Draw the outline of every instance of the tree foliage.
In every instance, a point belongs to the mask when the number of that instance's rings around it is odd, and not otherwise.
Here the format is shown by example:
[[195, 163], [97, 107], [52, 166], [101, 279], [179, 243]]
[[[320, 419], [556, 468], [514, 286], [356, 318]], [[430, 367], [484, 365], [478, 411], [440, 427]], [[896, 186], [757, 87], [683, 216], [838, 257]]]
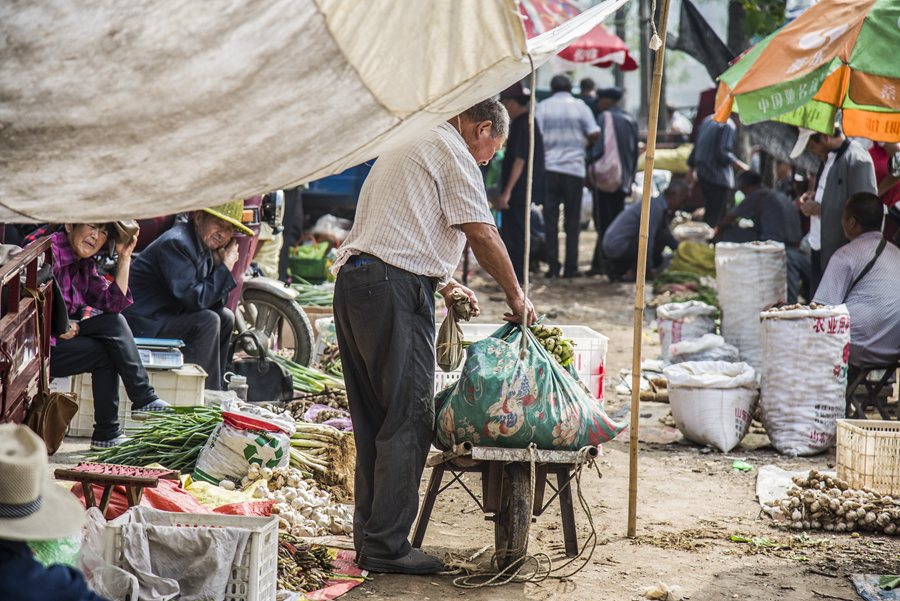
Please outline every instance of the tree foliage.
[[784, 23], [786, 0], [742, 0], [745, 16], [742, 25], [748, 38], [765, 37], [774, 31]]

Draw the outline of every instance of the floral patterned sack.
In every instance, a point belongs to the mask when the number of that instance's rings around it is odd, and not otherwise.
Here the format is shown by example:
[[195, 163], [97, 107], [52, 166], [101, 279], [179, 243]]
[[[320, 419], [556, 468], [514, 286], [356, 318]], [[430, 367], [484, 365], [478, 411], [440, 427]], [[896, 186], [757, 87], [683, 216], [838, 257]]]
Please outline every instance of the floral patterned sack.
[[541, 449], [577, 450], [586, 445], [596, 445], [611, 440], [628, 425], [616, 424], [605, 412], [600, 401], [593, 397], [579, 380], [573, 368], [564, 368], [547, 352], [530, 331], [526, 332], [528, 355], [523, 361], [518, 358], [523, 327], [518, 324], [507, 324], [488, 337], [469, 346], [460, 380], [435, 396], [436, 422], [435, 446], [445, 449], [467, 441], [479, 446], [515, 448], [524, 448], [533, 442]]

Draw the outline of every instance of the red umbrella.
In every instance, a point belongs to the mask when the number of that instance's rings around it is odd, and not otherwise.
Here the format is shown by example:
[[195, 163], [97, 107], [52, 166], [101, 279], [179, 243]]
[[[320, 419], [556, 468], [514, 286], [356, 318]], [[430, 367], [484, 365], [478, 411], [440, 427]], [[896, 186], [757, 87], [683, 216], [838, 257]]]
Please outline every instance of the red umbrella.
[[[623, 40], [607, 29], [604, 25], [600, 24], [558, 54], [559, 58], [575, 63], [592, 65], [605, 68], [615, 63], [624, 71], [632, 71], [638, 68], [637, 62], [630, 56], [628, 47]], [[565, 0], [520, 0], [520, 11], [524, 18], [523, 23], [529, 38], [542, 34], [568, 20], [581, 12], [577, 7]]]

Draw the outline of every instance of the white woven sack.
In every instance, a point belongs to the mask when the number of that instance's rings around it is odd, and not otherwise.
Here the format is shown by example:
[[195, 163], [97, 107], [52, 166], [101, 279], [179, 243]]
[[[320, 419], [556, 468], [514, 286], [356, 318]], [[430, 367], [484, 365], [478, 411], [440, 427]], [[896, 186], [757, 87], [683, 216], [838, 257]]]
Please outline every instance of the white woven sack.
[[762, 353], [759, 318], [759, 312], [772, 303], [786, 300], [786, 257], [783, 243], [773, 242], [739, 244], [731, 243], [717, 243], [715, 257], [719, 304], [722, 313], [721, 324], [722, 334], [726, 341], [739, 349], [741, 358], [759, 372], [762, 364]]
[[717, 308], [698, 301], [690, 301], [681, 303], [670, 303], [658, 307], [656, 311], [659, 337], [662, 350], [661, 355], [662, 360], [667, 363], [675, 362], [669, 350], [670, 345], [686, 340], [698, 339], [707, 334], [715, 333], [715, 325], [714, 316]]
[[669, 399], [673, 417], [679, 430], [688, 440], [714, 446], [723, 452], [728, 452], [740, 443], [748, 431], [759, 396], [754, 370], [745, 363], [704, 362], [683, 363], [665, 368], [664, 373], [668, 379]]
[[844, 417], [850, 335], [850, 317], [846, 305], [813, 309], [762, 312], [763, 370], [761, 381], [761, 410], [763, 423], [774, 446], [779, 452], [789, 455], [812, 455], [826, 450], [834, 444], [836, 436], [836, 420]]

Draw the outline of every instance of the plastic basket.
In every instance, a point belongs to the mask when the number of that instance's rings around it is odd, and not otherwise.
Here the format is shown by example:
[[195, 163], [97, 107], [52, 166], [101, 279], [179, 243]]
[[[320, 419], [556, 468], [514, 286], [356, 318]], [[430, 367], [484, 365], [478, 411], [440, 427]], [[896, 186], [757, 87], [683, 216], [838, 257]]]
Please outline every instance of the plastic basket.
[[[275, 598], [277, 573], [278, 533], [278, 520], [274, 517], [254, 517], [211, 514], [167, 513], [171, 526], [200, 527], [216, 528], [227, 527], [245, 528], [252, 532], [245, 551], [239, 562], [233, 565], [231, 575], [227, 583], [224, 601], [269, 601]], [[107, 523], [104, 545], [104, 560], [118, 567], [123, 567], [124, 559], [122, 548], [122, 526], [128, 522], [128, 515], [124, 515]]]
[[[607, 337], [585, 326], [557, 326], [563, 331], [563, 337], [572, 339], [574, 346], [573, 365], [581, 380], [598, 400], [604, 400], [605, 365], [608, 342]], [[477, 342], [489, 336], [502, 326], [499, 324], [477, 324], [459, 323], [463, 333], [463, 340], [467, 342]], [[447, 388], [461, 377], [463, 363], [453, 372], [445, 372], [436, 366], [435, 377], [435, 393]]]
[[297, 257], [289, 257], [289, 273], [292, 278], [301, 278], [307, 281], [311, 284], [319, 284], [325, 282], [327, 277], [327, 257], [319, 259], [313, 259]]
[[[202, 368], [194, 364], [185, 364], [182, 368], [171, 370], [148, 370], [150, 385], [153, 386], [158, 397], [175, 406], [202, 406], [204, 402], [204, 391], [207, 374]], [[92, 437], [94, 424], [94, 412], [91, 373], [75, 375], [71, 381], [71, 391], [77, 395], [78, 403], [78, 410], [69, 427], [68, 435], [80, 437]], [[118, 416], [121, 427], [134, 426], [137, 422], [129, 419], [131, 404], [121, 380], [119, 380], [119, 407]]]
[[836, 460], [838, 477], [848, 482], [853, 489], [868, 487], [880, 493], [893, 496], [900, 495], [900, 425], [897, 421], [837, 419], [837, 437]]

